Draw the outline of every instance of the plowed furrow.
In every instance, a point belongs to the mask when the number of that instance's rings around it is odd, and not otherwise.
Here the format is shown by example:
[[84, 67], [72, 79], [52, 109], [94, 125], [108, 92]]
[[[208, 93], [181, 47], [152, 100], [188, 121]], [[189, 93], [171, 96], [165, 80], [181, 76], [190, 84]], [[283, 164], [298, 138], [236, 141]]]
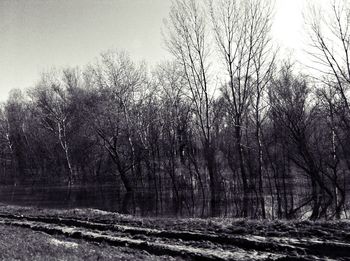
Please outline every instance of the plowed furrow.
[[248, 251], [269, 252], [277, 254], [283, 253], [289, 256], [301, 256], [306, 257], [312, 255], [314, 256], [334, 258], [344, 257], [350, 257], [350, 243], [325, 240], [320, 240], [316, 238], [312, 238], [304, 239], [288, 237], [265, 237], [250, 235], [245, 236], [239, 235], [234, 235], [219, 233], [219, 234], [198, 232], [170, 230], [161, 230], [150, 228], [94, 222], [70, 218], [13, 215], [11, 214], [0, 214], [0, 218], [12, 220], [19, 220], [46, 223], [44, 224], [63, 225], [70, 227], [81, 228], [102, 232], [107, 231], [115, 232], [118, 234], [127, 234], [129, 238], [141, 238], [145, 237], [171, 240], [176, 241], [203, 242], [210, 242], [230, 251], [234, 247]]
[[114, 246], [128, 246], [128, 247], [147, 251], [152, 254], [161, 255], [181, 256], [188, 259], [195, 260], [282, 260], [286, 258], [285, 255], [269, 253], [268, 252], [246, 251], [242, 249], [235, 249], [235, 251], [229, 251], [221, 249], [198, 247], [193, 247], [186, 245], [182, 245], [177, 242], [172, 243], [154, 242], [151, 237], [147, 240], [134, 239], [125, 234], [125, 236], [115, 236], [108, 234], [102, 234], [97, 231], [82, 228], [70, 227], [60, 225], [50, 224], [39, 222], [20, 220], [8, 220], [3, 219], [0, 223], [8, 225], [30, 228], [35, 231], [41, 231], [53, 235], [63, 235], [71, 238], [80, 239], [93, 242], [104, 242]]

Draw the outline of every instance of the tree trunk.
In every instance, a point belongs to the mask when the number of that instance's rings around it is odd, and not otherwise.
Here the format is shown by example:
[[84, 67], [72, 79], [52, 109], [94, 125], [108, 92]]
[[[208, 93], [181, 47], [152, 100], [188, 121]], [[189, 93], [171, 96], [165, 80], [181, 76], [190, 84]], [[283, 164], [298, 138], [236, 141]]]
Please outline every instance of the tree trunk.
[[266, 218], [265, 201], [263, 187], [263, 173], [262, 168], [263, 154], [262, 150], [261, 133], [260, 122], [258, 119], [256, 130], [256, 135], [258, 151], [258, 168], [259, 188], [259, 198], [261, 210], [262, 218], [264, 219]]
[[71, 199], [70, 198], [71, 193], [71, 189], [73, 182], [74, 173], [73, 172], [73, 168], [70, 155], [68, 141], [67, 142], [66, 129], [66, 124], [65, 120], [61, 120], [58, 124], [58, 131], [59, 139], [62, 149], [64, 150], [66, 161], [68, 168], [68, 180], [67, 184], [68, 188], [67, 200]]
[[236, 123], [235, 131], [236, 145], [238, 152], [239, 162], [243, 188], [243, 204], [242, 209], [243, 213], [243, 217], [248, 217], [249, 203], [249, 190], [248, 185], [247, 174], [245, 168], [244, 160], [243, 147], [241, 143], [241, 127], [239, 126], [240, 122], [239, 121], [237, 125]]
[[208, 145], [207, 145], [205, 149], [205, 158], [209, 176], [211, 198], [210, 203], [210, 215], [213, 217], [220, 216], [221, 213], [220, 208], [221, 197], [220, 184], [216, 167], [215, 150]]

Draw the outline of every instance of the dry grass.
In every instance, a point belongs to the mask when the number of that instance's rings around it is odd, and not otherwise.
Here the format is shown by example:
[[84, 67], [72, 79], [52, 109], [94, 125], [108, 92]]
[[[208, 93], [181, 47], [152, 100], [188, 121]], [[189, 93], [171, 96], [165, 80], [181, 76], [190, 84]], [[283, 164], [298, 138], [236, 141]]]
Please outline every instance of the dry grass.
[[210, 218], [206, 219], [194, 218], [144, 218], [137, 217], [93, 209], [71, 209], [67, 210], [61, 209], [42, 209], [30, 207], [24, 207], [0, 205], [0, 213], [8, 213], [20, 215], [30, 215], [37, 216], [77, 218], [84, 220], [107, 223], [112, 223], [132, 225], [149, 228], [153, 228], [165, 230], [199, 231], [204, 232], [221, 233], [237, 235], [277, 236], [290, 236], [298, 238], [311, 237], [319, 237], [324, 239], [350, 242], [350, 220], [319, 221], [295, 220], [254, 220], [226, 218]]
[[45, 233], [37, 232], [27, 229], [0, 225], [0, 260], [68, 260], [150, 260], [172, 260], [172, 258], [167, 256], [162, 257], [151, 255], [144, 251], [136, 251], [126, 247], [113, 247], [103, 244], [95, 244], [77, 240], [68, 239], [65, 237], [51, 236]]

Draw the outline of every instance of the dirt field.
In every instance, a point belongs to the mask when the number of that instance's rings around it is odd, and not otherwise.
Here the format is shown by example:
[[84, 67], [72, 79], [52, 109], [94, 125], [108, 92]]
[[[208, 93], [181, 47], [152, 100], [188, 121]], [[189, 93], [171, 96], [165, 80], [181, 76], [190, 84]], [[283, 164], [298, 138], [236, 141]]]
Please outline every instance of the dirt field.
[[[91, 209], [55, 210], [16, 207], [2, 205], [0, 209], [1, 238], [0, 247], [4, 249], [9, 249], [8, 243], [15, 240], [8, 240], [7, 234], [14, 235], [23, 233], [27, 235], [25, 251], [22, 256], [26, 255], [36, 260], [45, 260], [45, 250], [42, 255], [36, 256], [37, 249], [48, 249], [48, 253], [54, 252], [55, 260], [109, 260], [113, 259], [128, 260], [142, 259], [154, 260], [158, 259], [195, 260], [350, 260], [350, 221], [254, 221], [230, 219], [185, 219], [163, 218], [139, 218]], [[1, 251], [4, 259], [21, 259], [10, 253]], [[59, 248], [59, 251], [54, 251], [50, 248]], [[21, 248], [20, 242], [17, 246]]]

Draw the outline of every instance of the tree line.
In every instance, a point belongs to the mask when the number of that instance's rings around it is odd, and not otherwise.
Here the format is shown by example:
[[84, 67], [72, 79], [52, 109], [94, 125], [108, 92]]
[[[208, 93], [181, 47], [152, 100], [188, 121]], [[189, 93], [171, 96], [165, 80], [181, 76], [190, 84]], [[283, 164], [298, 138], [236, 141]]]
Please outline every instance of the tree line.
[[173, 58], [158, 65], [150, 72], [145, 63], [135, 63], [126, 52], [114, 51], [104, 52], [97, 61], [83, 69], [67, 68], [43, 73], [35, 86], [25, 91], [13, 90], [1, 107], [0, 128], [1, 184], [23, 184], [62, 184], [70, 188], [84, 184], [113, 184], [128, 195], [147, 195], [157, 214], [161, 214], [170, 201], [174, 212], [192, 216], [227, 216], [257, 218], [297, 218], [305, 216], [311, 219], [347, 217], [350, 162], [350, 109], [348, 101], [350, 78], [349, 45], [350, 37], [350, 11], [347, 1], [335, 1], [325, 11], [314, 7], [306, 20], [310, 42], [308, 54], [318, 69], [307, 75], [296, 70], [292, 62], [280, 59], [270, 31], [273, 24], [273, 7], [270, 1], [245, 0], [215, 0], [208, 1], [178, 0], [173, 2], [168, 19], [165, 23], [164, 37], [166, 45]]

